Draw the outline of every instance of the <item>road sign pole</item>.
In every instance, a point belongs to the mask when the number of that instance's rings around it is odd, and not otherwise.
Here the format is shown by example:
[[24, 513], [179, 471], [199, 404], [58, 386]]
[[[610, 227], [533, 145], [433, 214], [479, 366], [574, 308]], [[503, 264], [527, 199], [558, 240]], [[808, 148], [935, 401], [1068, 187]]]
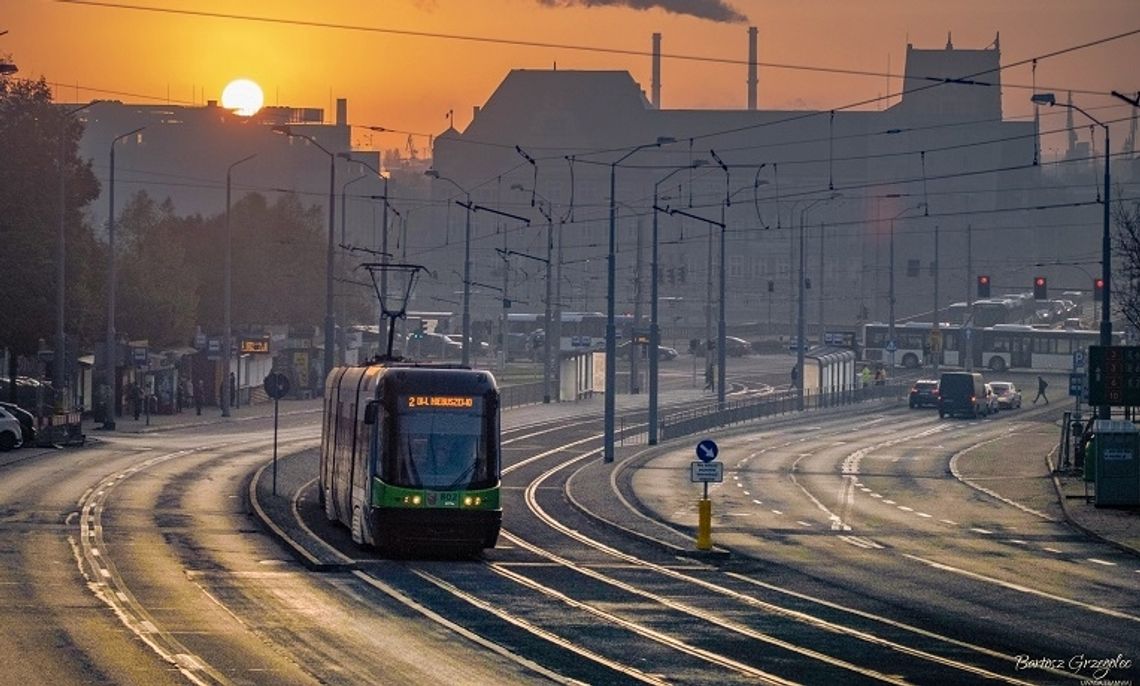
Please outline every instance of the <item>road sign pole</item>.
[[704, 497], [699, 502], [699, 514], [698, 533], [696, 541], [696, 549], [704, 551], [711, 550], [712, 546], [711, 533], [711, 502], [708, 498], [708, 483], [705, 482], [704, 491], [705, 489]]
[[278, 414], [279, 400], [274, 398], [274, 425], [272, 481], [272, 495], [277, 496], [277, 461], [278, 429]]

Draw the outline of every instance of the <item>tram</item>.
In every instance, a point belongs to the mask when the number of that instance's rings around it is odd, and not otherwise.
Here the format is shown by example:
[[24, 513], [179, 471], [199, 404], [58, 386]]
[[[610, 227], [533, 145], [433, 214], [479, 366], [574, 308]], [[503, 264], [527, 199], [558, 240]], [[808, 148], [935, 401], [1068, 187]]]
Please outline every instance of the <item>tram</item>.
[[445, 549], [475, 554], [496, 544], [501, 524], [500, 398], [495, 379], [490, 372], [452, 365], [383, 361], [365, 365], [333, 369], [326, 381], [318, 482], [320, 504], [328, 519], [348, 526], [356, 543], [386, 550]]

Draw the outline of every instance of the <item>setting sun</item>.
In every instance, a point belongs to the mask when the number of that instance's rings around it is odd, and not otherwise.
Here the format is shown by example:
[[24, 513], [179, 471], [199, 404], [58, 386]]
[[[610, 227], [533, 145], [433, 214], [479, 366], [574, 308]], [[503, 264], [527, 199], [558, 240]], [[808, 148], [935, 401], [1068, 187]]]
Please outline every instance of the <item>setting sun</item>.
[[252, 116], [263, 106], [263, 93], [260, 87], [250, 79], [237, 79], [229, 83], [224, 89], [221, 96], [222, 106], [226, 109], [234, 110], [236, 114], [243, 116]]

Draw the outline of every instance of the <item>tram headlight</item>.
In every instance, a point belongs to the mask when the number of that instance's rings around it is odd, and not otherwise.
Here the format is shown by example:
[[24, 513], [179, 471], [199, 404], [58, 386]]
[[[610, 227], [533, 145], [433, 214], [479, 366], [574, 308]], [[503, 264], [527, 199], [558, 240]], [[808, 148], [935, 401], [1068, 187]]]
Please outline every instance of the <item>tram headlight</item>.
[[482, 503], [482, 496], [476, 496], [468, 495], [464, 497], [463, 503], [465, 507], [479, 507]]
[[403, 496], [403, 504], [406, 505], [417, 506], [421, 505], [422, 501], [422, 494], [411, 494]]

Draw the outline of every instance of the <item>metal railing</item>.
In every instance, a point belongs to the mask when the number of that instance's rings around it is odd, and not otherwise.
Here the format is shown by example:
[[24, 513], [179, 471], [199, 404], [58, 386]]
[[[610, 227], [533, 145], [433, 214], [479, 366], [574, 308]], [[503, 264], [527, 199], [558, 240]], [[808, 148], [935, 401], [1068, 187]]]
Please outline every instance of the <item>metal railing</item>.
[[[661, 440], [665, 440], [707, 431], [713, 429], [753, 421], [758, 419], [790, 413], [797, 411], [797, 393], [793, 390], [785, 390], [762, 396], [726, 402], [721, 409], [716, 403], [662, 416], [660, 423]], [[896, 382], [843, 391], [818, 393], [805, 393], [804, 410], [821, 409], [889, 398], [899, 399], [904, 397], [909, 388], [909, 384]]]
[[501, 407], [506, 408], [541, 403], [544, 398], [544, 385], [542, 381], [520, 384], [504, 385], [499, 387]]

